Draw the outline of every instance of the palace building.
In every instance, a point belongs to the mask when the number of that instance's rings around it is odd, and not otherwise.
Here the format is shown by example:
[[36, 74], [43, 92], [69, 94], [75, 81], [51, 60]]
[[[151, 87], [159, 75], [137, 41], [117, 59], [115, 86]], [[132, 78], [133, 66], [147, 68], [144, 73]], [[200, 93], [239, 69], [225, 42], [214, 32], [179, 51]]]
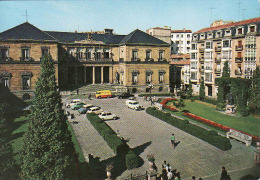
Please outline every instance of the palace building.
[[0, 33], [0, 82], [14, 93], [21, 97], [27, 94], [33, 94], [34, 88], [40, 72], [40, 61], [44, 54], [50, 54], [55, 62], [56, 77], [60, 89], [68, 89], [69, 87], [82, 86], [89, 84], [109, 84], [118, 88], [125, 88], [131, 92], [148, 92], [148, 84], [153, 84], [153, 92], [167, 92], [169, 89], [169, 72], [170, 44], [156, 38], [138, 29], [127, 35], [115, 35], [111, 29], [106, 29], [103, 34], [93, 33], [84, 33], [45, 31], [39, 29], [31, 24], [27, 22]]
[[260, 65], [260, 47], [259, 49], [260, 41], [260, 18], [255, 18], [242, 21], [229, 23], [202, 29], [194, 33], [193, 34], [191, 48], [190, 77], [193, 84], [193, 92], [198, 95], [200, 83], [204, 78], [206, 96], [215, 98], [217, 95], [217, 86], [215, 83], [215, 78], [221, 77], [225, 60], [229, 62], [230, 72], [231, 77], [244, 78], [251, 78], [256, 67]]

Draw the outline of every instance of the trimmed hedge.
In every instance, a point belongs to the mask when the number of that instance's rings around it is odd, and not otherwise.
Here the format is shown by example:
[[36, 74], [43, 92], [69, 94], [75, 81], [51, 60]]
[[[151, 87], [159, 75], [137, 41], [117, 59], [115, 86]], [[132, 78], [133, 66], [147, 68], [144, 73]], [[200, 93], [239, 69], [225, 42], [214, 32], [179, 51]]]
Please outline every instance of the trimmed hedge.
[[230, 144], [230, 140], [226, 138], [216, 134], [215, 132], [209, 131], [205, 129], [200, 127], [193, 124], [190, 124], [188, 120], [181, 120], [172, 116], [169, 116], [169, 113], [165, 113], [161, 111], [159, 111], [153, 108], [149, 107], [146, 110], [147, 113], [160, 119], [168, 123], [169, 124], [174, 126], [208, 143], [224, 151], [231, 149], [232, 145]]
[[[174, 93], [151, 93], [151, 96], [174, 96]], [[137, 96], [141, 97], [145, 96], [150, 97], [150, 93], [146, 93], [144, 94], [140, 94]]]
[[128, 169], [132, 169], [138, 167], [139, 165], [139, 156], [135, 154], [125, 142], [123, 142], [121, 138], [117, 136], [117, 134], [102, 120], [96, 115], [94, 113], [90, 113], [86, 115], [88, 119], [94, 127], [107, 143], [110, 147], [115, 153], [117, 155], [123, 157], [125, 157], [126, 165]]

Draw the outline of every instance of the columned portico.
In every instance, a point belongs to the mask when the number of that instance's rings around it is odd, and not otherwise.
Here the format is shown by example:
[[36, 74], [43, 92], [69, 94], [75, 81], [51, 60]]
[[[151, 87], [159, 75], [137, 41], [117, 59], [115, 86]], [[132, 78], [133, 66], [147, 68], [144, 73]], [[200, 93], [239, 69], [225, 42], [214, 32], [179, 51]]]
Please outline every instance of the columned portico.
[[101, 66], [101, 84], [105, 83], [104, 82], [104, 66]]
[[93, 66], [93, 70], [92, 73], [93, 71], [92, 80], [92, 84], [95, 84], [95, 66]]

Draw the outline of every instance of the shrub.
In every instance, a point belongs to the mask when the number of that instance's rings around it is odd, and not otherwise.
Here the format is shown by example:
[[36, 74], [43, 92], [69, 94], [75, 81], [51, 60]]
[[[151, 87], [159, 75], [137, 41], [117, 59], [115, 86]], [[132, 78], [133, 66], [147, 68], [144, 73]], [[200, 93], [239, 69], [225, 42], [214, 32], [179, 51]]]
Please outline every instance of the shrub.
[[130, 169], [137, 168], [139, 164], [139, 159], [137, 155], [131, 150], [129, 150], [129, 151], [126, 155], [126, 165], [127, 169]]
[[195, 101], [195, 98], [193, 97], [190, 98], [192, 103], [193, 102]]
[[212, 130], [211, 130], [209, 131], [209, 135], [216, 136], [218, 136], [218, 133], [216, 131]]

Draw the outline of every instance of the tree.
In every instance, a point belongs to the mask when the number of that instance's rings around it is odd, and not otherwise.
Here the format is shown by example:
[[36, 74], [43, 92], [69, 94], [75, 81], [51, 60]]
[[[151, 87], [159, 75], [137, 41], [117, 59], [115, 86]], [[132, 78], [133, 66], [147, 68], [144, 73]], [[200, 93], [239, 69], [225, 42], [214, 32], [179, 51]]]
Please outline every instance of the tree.
[[189, 83], [187, 93], [187, 97], [189, 100], [192, 96], [192, 92], [193, 92], [191, 80], [189, 80]]
[[226, 61], [225, 61], [223, 69], [222, 77], [230, 77], [230, 71], [229, 64], [228, 60]]
[[0, 166], [0, 179], [14, 179], [14, 161], [12, 157], [13, 157], [11, 144], [10, 143], [10, 133], [8, 130], [7, 122], [6, 121], [4, 109], [2, 104], [0, 104], [0, 157], [1, 161]]
[[253, 74], [251, 87], [251, 91], [249, 101], [249, 106], [251, 107], [255, 114], [258, 114], [260, 111], [260, 70], [259, 66], [257, 66]]
[[66, 122], [66, 117], [62, 108], [61, 98], [57, 90], [55, 79], [55, 73], [54, 64], [51, 56], [44, 56], [41, 63], [41, 71], [40, 76], [36, 84], [35, 98], [31, 109], [27, 131], [24, 136], [24, 142], [22, 154], [22, 166], [21, 179], [64, 179], [75, 176], [74, 171], [74, 155], [73, 157], [74, 150], [70, 134]]
[[200, 100], [202, 100], [202, 102], [205, 98], [205, 90], [204, 79], [203, 79], [200, 85], [199, 96]]

